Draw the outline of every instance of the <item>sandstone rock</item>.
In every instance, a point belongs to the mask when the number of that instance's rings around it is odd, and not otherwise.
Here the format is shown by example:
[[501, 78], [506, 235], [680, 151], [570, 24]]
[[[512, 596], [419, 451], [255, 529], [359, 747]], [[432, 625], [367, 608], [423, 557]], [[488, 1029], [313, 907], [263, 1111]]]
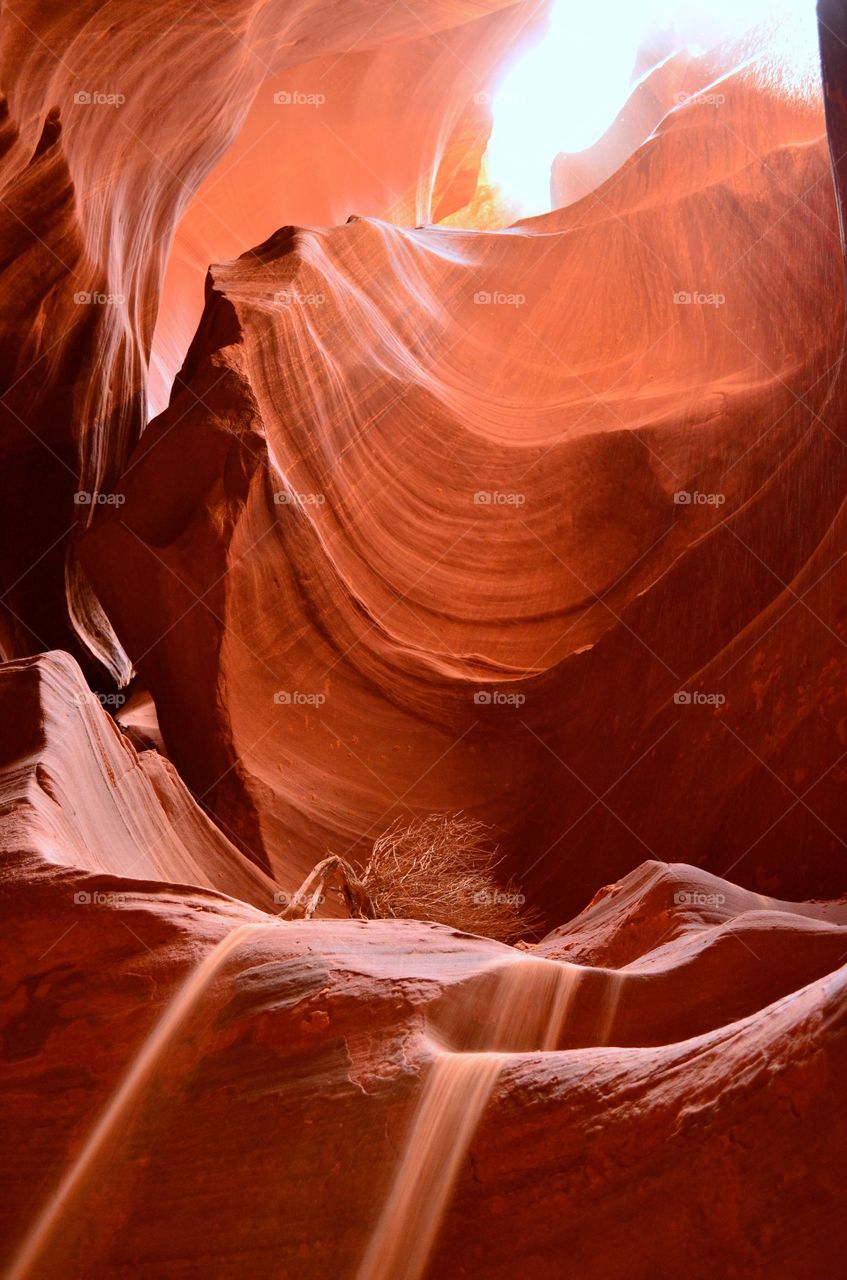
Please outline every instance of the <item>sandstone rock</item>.
[[[818, 718], [836, 723], [842, 643], [826, 597], [836, 547], [844, 452], [825, 375], [839, 352], [842, 298], [839, 245], [819, 103], [772, 100], [751, 68], [726, 79], [721, 113], [697, 101], [679, 109], [599, 196], [503, 235], [397, 228], [366, 218], [329, 231], [288, 228], [209, 275], [206, 311], [167, 410], [147, 431], [122, 484], [126, 505], [100, 516], [83, 558], [111, 620], [154, 697], [171, 758], [240, 847], [292, 889], [326, 852], [361, 854], [395, 815], [466, 808], [498, 827], [513, 870], [559, 914], [579, 908], [597, 885], [653, 855], [706, 863], [719, 848], [718, 872], [738, 862], [741, 882], [769, 892], [840, 892], [832, 844], [843, 839], [839, 781], [824, 777], [822, 823], [800, 803], [781, 825], [780, 791], [815, 785], [844, 749]], [[821, 264], [820, 279], [799, 272], [772, 278], [800, 241]], [[775, 734], [755, 708], [777, 699], [785, 722]], [[802, 574], [812, 594], [799, 610], [791, 581]], [[804, 733], [817, 735], [813, 762]]]
[[[459, 1160], [456, 1189], [435, 1238], [428, 1275], [514, 1276], [529, 1261], [543, 1274], [557, 1274], [561, 1257], [591, 1280], [616, 1275], [825, 1275], [844, 1245], [838, 1224], [845, 1129], [835, 1123], [844, 1064], [844, 967], [847, 906], [766, 902], [690, 867], [643, 866], [530, 954], [419, 921], [285, 923], [226, 894], [239, 879], [260, 903], [263, 881], [212, 828], [173, 782], [124, 744], [101, 707], [83, 701], [72, 662], [54, 656], [0, 672], [5, 724], [13, 705], [23, 729], [2, 759], [4, 882], [8, 942], [2, 963], [5, 1097], [12, 1121], [0, 1165], [0, 1215], [9, 1275], [192, 1277], [207, 1275], [355, 1276], [403, 1153], [413, 1111], [446, 1036], [481, 1047], [497, 1025], [505, 1036], [482, 1116]], [[572, 990], [556, 1045], [544, 1051], [514, 1047], [514, 1030], [498, 1022], [499, 996], [531, 1004], [552, 971]], [[150, 836], [170, 825], [170, 848], [195, 875], [195, 885], [170, 883]], [[684, 906], [684, 929], [674, 926], [672, 898], [683, 893], [721, 901]], [[116, 819], [80, 831], [86, 808]], [[490, 1054], [458, 1054], [471, 1068]]]
[[3, 475], [0, 649], [6, 659], [57, 646], [73, 649], [95, 671], [89, 652], [119, 681], [130, 678], [129, 664], [78, 565], [75, 537], [88, 523], [98, 495], [109, 500], [146, 420], [146, 376], [161, 281], [175, 225], [197, 188], [236, 134], [262, 82], [320, 58], [338, 61], [352, 47], [364, 51], [483, 19], [510, 5], [508, 0], [427, 0], [414, 6], [360, 0], [334, 8], [331, 22], [318, 0], [229, 0], [199, 8], [175, 0], [139, 4], [134, 0], [80, 0], [71, 15], [44, 0], [22, 0], [4, 13], [0, 37], [0, 76], [5, 94], [0, 109], [0, 232], [4, 239], [0, 292], [4, 302], [0, 378]]
[[[822, 1280], [843, 1270], [847, 1131], [841, 1119], [847, 1036], [845, 541], [844, 218], [847, 70], [843, 5], [819, 0], [824, 110], [816, 76], [796, 79], [759, 41], [669, 59], [640, 85], [608, 136], [557, 174], [591, 192], [554, 213], [500, 230], [505, 206], [479, 166], [505, 52], [546, 20], [535, 0], [428, 0], [402, 5], [354, 0], [78, 1], [18, 0], [0, 12], [0, 296], [0, 606], [0, 1024], [5, 1140], [0, 1146], [0, 1266], [9, 1280], [337, 1280], [511, 1280], [521, 1275], [588, 1280]], [[386, 826], [461, 809], [502, 844], [502, 892], [523, 893], [551, 930], [513, 946], [420, 919], [352, 920], [331, 889], [316, 920], [285, 920], [291, 891], [328, 851], [361, 862]], [[202, 317], [165, 411], [144, 432], [150, 352], [165, 383], [182, 358], [198, 307], [191, 291], [211, 258]], [[272, 102], [273, 93], [317, 93], [326, 84], [326, 104]]]

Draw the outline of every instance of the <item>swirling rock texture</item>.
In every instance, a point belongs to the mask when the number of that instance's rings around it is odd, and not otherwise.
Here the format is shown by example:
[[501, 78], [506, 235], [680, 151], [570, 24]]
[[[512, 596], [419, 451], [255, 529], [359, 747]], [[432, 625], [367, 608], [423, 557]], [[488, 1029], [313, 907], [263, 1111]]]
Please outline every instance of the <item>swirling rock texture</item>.
[[[847, 19], [835, 0], [820, 3], [822, 82], [787, 83], [764, 53], [674, 54], [638, 83], [621, 118], [590, 154], [553, 165], [562, 208], [498, 231], [458, 225], [489, 199], [482, 161], [498, 59], [544, 16], [539, 5], [440, 0], [398, 5], [292, 0], [149, 4], [17, 0], [0, 14], [3, 355], [0, 748], [3, 1093], [9, 1139], [0, 1156], [0, 1258], [10, 1280], [233, 1277], [434, 1280], [449, 1277], [823, 1277], [839, 1273], [845, 1249], [843, 1084], [847, 1047], [845, 558], [844, 213], [847, 136]], [[329, 850], [360, 864], [390, 823], [461, 810], [492, 827], [503, 853], [503, 886], [516, 879], [551, 931], [511, 946], [423, 920], [350, 920], [331, 894], [312, 922], [282, 919], [291, 891]], [[198, 270], [216, 251], [196, 332], [183, 359]], [[182, 360], [167, 406], [143, 431], [147, 408]]]
[[471, 203], [491, 123], [490, 84], [502, 51], [533, 32], [539, 24], [539, 5], [523, 3], [503, 8], [487, 17], [440, 32], [426, 14], [409, 28], [420, 38], [370, 49], [365, 40], [344, 58], [334, 54], [286, 69], [263, 84], [233, 145], [204, 181], [177, 228], [166, 271], [151, 359], [150, 400], [157, 413], [167, 405], [171, 386], [202, 316], [207, 265], [236, 257], [246, 246], [260, 243], [278, 229], [281, 207], [295, 224], [324, 226], [344, 223], [350, 214], [382, 217], [402, 226], [440, 220]]
[[[415, 0], [408, 5], [357, 0], [331, 9], [312, 0], [163, 0], [138, 6], [134, 0], [82, 0], [70, 14], [50, 0], [19, 0], [4, 7], [0, 46], [0, 193], [2, 200], [4, 324], [0, 373], [3, 419], [3, 625], [0, 642], [7, 657], [30, 654], [56, 643], [95, 655], [119, 677], [129, 674], [128, 661], [78, 567], [74, 546], [78, 528], [87, 525], [92, 506], [74, 497], [111, 491], [146, 418], [145, 375], [156, 315], [157, 295], [175, 224], [203, 178], [234, 137], [261, 83], [292, 68], [407, 39], [430, 36], [510, 7], [508, 0]], [[192, 73], [178, 90], [188, 56]], [[503, 51], [488, 40], [489, 59]], [[459, 110], [451, 98], [446, 113]]]
[[[681, 846], [719, 871], [735, 862], [751, 887], [796, 893], [840, 891], [841, 802], [838, 682], [844, 646], [830, 605], [844, 450], [828, 398], [841, 343], [842, 280], [836, 213], [819, 103], [782, 104], [764, 94], [754, 65], [721, 82], [722, 111], [699, 99], [679, 109], [611, 182], [584, 202], [500, 234], [396, 227], [360, 217], [329, 232], [290, 228], [208, 275], [206, 311], [166, 412], [150, 425], [120, 484], [126, 504], [100, 521], [82, 554], [101, 601], [158, 703], [164, 737], [181, 772], [250, 856], [292, 888], [327, 848], [354, 853], [398, 813], [467, 808], [496, 825], [519, 871], [558, 910], [578, 907], [597, 884], [652, 855], [673, 859]], [[817, 268], [772, 274], [802, 242]], [[780, 613], [800, 651], [786, 654]], [[817, 785], [815, 805], [793, 799]], [[674, 706], [675, 694], [709, 701]]]

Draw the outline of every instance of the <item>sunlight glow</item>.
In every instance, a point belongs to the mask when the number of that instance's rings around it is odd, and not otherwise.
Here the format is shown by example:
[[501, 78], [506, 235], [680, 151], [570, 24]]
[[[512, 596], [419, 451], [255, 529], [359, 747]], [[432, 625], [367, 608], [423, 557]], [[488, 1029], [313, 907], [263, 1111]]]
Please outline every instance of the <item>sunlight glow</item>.
[[521, 52], [504, 73], [492, 96], [494, 125], [486, 156], [487, 178], [523, 216], [550, 210], [550, 169], [556, 154], [578, 152], [594, 144], [614, 121], [632, 91], [639, 52], [649, 45], [658, 49], [658, 59], [685, 48], [694, 53], [738, 37], [757, 24], [787, 16], [796, 20], [806, 52], [816, 35], [814, 0], [645, 0], [607, 0], [602, 4], [585, 0], [552, 0], [548, 24], [540, 39]]

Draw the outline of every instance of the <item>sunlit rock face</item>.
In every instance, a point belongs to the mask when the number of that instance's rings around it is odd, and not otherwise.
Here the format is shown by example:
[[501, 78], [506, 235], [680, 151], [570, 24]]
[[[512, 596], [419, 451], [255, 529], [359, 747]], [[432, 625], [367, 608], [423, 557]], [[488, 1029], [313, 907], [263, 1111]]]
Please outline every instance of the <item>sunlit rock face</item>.
[[372, 47], [366, 38], [347, 56], [331, 55], [289, 67], [261, 84], [237, 139], [209, 174], [179, 224], [167, 268], [152, 355], [150, 394], [152, 412], [161, 412], [199, 322], [203, 306], [203, 283], [209, 263], [232, 259], [277, 231], [282, 209], [291, 223], [323, 227], [344, 223], [351, 214], [379, 217], [406, 226], [441, 220], [472, 204], [491, 127], [491, 81], [498, 65], [517, 37], [524, 38], [539, 26], [539, 6], [533, 2], [505, 6], [490, 15], [439, 33], [429, 19], [410, 26], [410, 40]]
[[[619, 874], [651, 851], [673, 859], [681, 846], [718, 870], [755, 845], [738, 874], [750, 886], [808, 893], [821, 875], [833, 893], [841, 883], [831, 852], [843, 822], [834, 811], [822, 823], [802, 805], [772, 831], [782, 771], [790, 788], [807, 787], [841, 754], [832, 702], [842, 647], [833, 618], [815, 619], [786, 586], [801, 571], [817, 579], [833, 564], [825, 539], [842, 497], [842, 448], [827, 400], [841, 340], [842, 285], [837, 222], [819, 103], [769, 97], [752, 68], [721, 81], [722, 110], [697, 100], [679, 109], [598, 196], [501, 235], [401, 228], [362, 218], [330, 231], [285, 229], [237, 260], [211, 269], [204, 317], [166, 412], [150, 426], [121, 484], [126, 505], [101, 517], [83, 555], [101, 600], [156, 699], [167, 746], [190, 784], [254, 859], [291, 887], [328, 848], [356, 851], [399, 814], [467, 807], [495, 824], [521, 873], [563, 908], [585, 901], [599, 874]], [[808, 677], [791, 672], [779, 618], [809, 663]], [[816, 271], [785, 269], [800, 242]], [[808, 728], [821, 752], [813, 767], [802, 737]], [[617, 787], [611, 810], [596, 798]]]
[[554, 208], [565, 207], [598, 190], [650, 136], [669, 113], [694, 101], [698, 107], [708, 106], [716, 110], [725, 105], [725, 93], [718, 82], [749, 57], [749, 50], [737, 43], [696, 54], [684, 48], [662, 59], [639, 79], [614, 122], [594, 144], [581, 150], [556, 154], [551, 171], [551, 203]]
[[[845, 425], [844, 205], [847, 180], [847, 18], [837, 0], [823, 0], [815, 66], [779, 19], [745, 36], [742, 12], [763, 16], [764, 0], [685, 6], [661, 28], [631, 4], [570, 11], [584, 26], [561, 66], [579, 70], [587, 112], [545, 121], [541, 163], [524, 188], [501, 168], [505, 88], [557, 57], [564, 7], [504, 0], [217, 0], [213, 3], [15, 0], [0, 11], [0, 237], [0, 461], [0, 903], [0, 1040], [6, 1109], [0, 1156], [0, 1269], [9, 1280], [256, 1280], [511, 1280], [523, 1274], [589, 1280], [826, 1280], [844, 1269], [846, 1128], [841, 1121], [847, 1043]], [[339, 883], [316, 894], [317, 919], [292, 919], [293, 891], [330, 852], [361, 868], [393, 821], [482, 822], [502, 854], [489, 883], [528, 906], [515, 946], [420, 918], [355, 918]], [[469, 924], [473, 882], [453, 886], [450, 917]], [[597, 52], [606, 27], [604, 94], [579, 59]], [[430, 849], [428, 880], [451, 884]], [[540, 192], [553, 211], [521, 219]]]

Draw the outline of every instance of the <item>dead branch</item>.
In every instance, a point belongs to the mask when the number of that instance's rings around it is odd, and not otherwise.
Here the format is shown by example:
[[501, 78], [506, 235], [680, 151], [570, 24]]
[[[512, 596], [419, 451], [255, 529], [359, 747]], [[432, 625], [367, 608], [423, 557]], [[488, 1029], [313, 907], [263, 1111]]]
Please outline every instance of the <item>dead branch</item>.
[[344, 859], [336, 855], [330, 855], [314, 867], [281, 914], [282, 919], [311, 919], [323, 898], [326, 889], [331, 888], [334, 880], [350, 913], [363, 919], [374, 918], [374, 908], [370, 896], [352, 866]]

